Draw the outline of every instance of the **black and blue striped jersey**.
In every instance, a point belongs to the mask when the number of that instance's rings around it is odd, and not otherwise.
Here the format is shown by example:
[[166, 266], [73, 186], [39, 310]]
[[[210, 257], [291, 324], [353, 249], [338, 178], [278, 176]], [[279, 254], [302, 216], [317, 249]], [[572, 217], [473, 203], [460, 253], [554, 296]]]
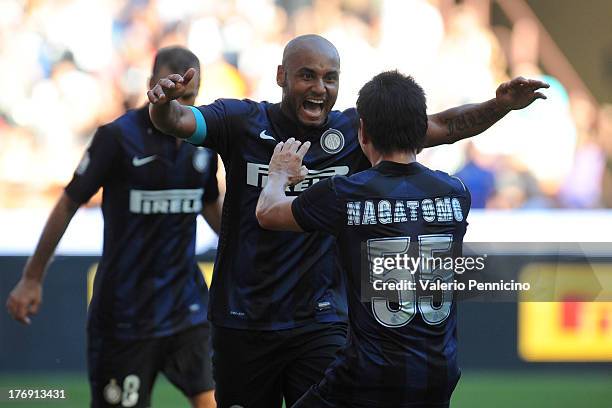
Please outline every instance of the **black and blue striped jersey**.
[[[461, 255], [461, 245], [467, 226], [466, 218], [470, 207], [470, 195], [460, 180], [438, 171], [433, 171], [418, 163], [404, 164], [384, 161], [373, 167], [349, 177], [339, 176], [318, 183], [298, 197], [292, 204], [292, 211], [297, 222], [306, 231], [325, 232], [336, 236], [341, 265], [347, 276], [349, 315], [349, 332], [347, 344], [327, 371], [320, 387], [323, 392], [330, 392], [344, 402], [373, 407], [398, 407], [442, 404], [448, 401], [460, 375], [457, 363], [456, 306], [453, 290], [432, 290], [428, 283], [453, 282], [454, 271], [440, 264], [424, 262], [436, 257], [454, 259]], [[404, 286], [388, 286], [402, 282]]]
[[196, 218], [207, 202], [215, 201], [219, 194], [216, 178], [217, 160], [214, 152], [185, 143], [178, 144], [175, 138], [163, 134], [156, 130], [150, 120], [147, 107], [128, 112], [113, 122], [99, 128], [66, 189], [66, 195], [79, 204], [86, 202], [103, 186], [102, 212], [104, 219], [104, 236], [103, 251], [95, 278], [92, 300], [89, 308], [88, 329], [98, 335], [121, 339], [137, 339], [170, 335], [197, 324], [205, 323], [208, 298], [208, 291], [195, 259]]
[[334, 237], [324, 232], [301, 233], [268, 231], [260, 227], [255, 215], [256, 205], [261, 191], [267, 180], [268, 164], [277, 143], [293, 137], [314, 142], [303, 161], [310, 171], [304, 181], [288, 189], [288, 195], [297, 195], [313, 184], [335, 175], [349, 175], [369, 166], [360, 149], [357, 137], [358, 116], [355, 109], [331, 112], [325, 124], [319, 128], [301, 128], [281, 112], [280, 105], [246, 100], [221, 99], [212, 104], [192, 109], [199, 127], [189, 141], [211, 148], [219, 153], [226, 167], [227, 185], [220, 238], [210, 294], [209, 319], [218, 326], [242, 329], [273, 330], [297, 327], [312, 322], [330, 322], [346, 320], [347, 307], [343, 280], [338, 268]]

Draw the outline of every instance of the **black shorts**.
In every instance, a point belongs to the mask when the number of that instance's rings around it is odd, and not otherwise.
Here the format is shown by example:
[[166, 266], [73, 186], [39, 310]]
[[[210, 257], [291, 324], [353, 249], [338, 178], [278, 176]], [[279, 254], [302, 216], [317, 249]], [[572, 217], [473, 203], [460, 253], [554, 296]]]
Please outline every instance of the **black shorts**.
[[230, 329], [217, 326], [212, 326], [213, 362], [213, 370], [216, 383], [215, 397], [219, 408], [281, 408], [283, 397], [288, 408], [313, 385], [321, 380], [327, 367], [334, 361], [337, 351], [345, 344], [347, 329], [346, 323], [337, 323], [316, 323], [293, 329], [273, 331], [262, 331]]
[[88, 367], [91, 392], [92, 407], [149, 407], [153, 385], [158, 373], [161, 372], [188, 398], [213, 389], [212, 371], [209, 340], [209, 330], [207, 325], [199, 325], [170, 336], [143, 340], [123, 341], [98, 337], [88, 333]]

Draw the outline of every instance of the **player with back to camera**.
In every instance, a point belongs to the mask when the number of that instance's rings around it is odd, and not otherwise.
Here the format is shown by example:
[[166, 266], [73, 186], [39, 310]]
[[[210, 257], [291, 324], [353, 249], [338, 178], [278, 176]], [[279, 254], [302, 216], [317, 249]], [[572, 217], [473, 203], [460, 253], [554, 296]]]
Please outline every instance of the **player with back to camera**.
[[[29, 315], [36, 313], [42, 301], [42, 283], [47, 265], [76, 210], [93, 196], [99, 188], [103, 188], [104, 243], [102, 256], [97, 270], [88, 317], [88, 366], [92, 406], [149, 407], [152, 388], [157, 375], [160, 371], [189, 399], [193, 407], [204, 408], [215, 407], [209, 344], [209, 328], [205, 313], [208, 300], [208, 291], [195, 259], [196, 218], [201, 212], [216, 232], [219, 228], [221, 202], [216, 179], [217, 157], [214, 152], [185, 143], [158, 131], [150, 121], [147, 107], [128, 112], [114, 121], [99, 128], [67, 187], [49, 217], [33, 256], [27, 262], [21, 279], [11, 293], [7, 305], [10, 314], [19, 321], [30, 324]], [[154, 63], [150, 86], [171, 73], [199, 66], [199, 61], [193, 53], [181, 46], [159, 49]], [[198, 93], [199, 79], [196, 75], [176, 102], [183, 104], [193, 104]]]
[[329, 233], [336, 237], [342, 269], [347, 276], [349, 323], [348, 340], [318, 385], [314, 385], [293, 407], [342, 407], [448, 407], [451, 394], [460, 376], [456, 355], [456, 307], [451, 290], [424, 295], [418, 290], [403, 289], [390, 297], [385, 297], [389, 292], [370, 292], [371, 297], [363, 298], [362, 285], [369, 285], [376, 279], [388, 282], [453, 281], [453, 271], [423, 267], [413, 276], [409, 270], [395, 267], [376, 272], [374, 259], [406, 254], [414, 257], [461, 256], [461, 245], [467, 224], [466, 218], [470, 208], [470, 194], [460, 180], [445, 173], [432, 170], [416, 162], [416, 155], [424, 145], [427, 126], [426, 102], [424, 92], [413, 79], [395, 71], [380, 73], [362, 87], [357, 102], [357, 111], [360, 117], [359, 144], [373, 167], [351, 176], [334, 176], [316, 184], [297, 197], [284, 195], [290, 175], [299, 171], [310, 142], [302, 143], [293, 139], [277, 145], [269, 166], [268, 181], [258, 201], [256, 218], [265, 229]]
[[[260, 227], [255, 216], [256, 201], [268, 177], [268, 162], [277, 143], [295, 137], [302, 141], [312, 141], [312, 147], [303, 161], [311, 171], [302, 182], [290, 188], [289, 195], [298, 195], [310, 185], [335, 175], [350, 175], [370, 166], [359, 146], [357, 135], [359, 122], [356, 110], [332, 111], [338, 92], [340, 73], [340, 58], [334, 45], [319, 35], [305, 35], [293, 39], [286, 46], [275, 78], [283, 94], [280, 104], [247, 100], [220, 99], [210, 105], [197, 107], [183, 106], [173, 101], [183, 93], [197, 71], [192, 69], [163, 78], [148, 92], [151, 120], [163, 132], [215, 150], [220, 154], [226, 167], [227, 187], [220, 238], [210, 295], [209, 318], [212, 327], [213, 365], [217, 402], [220, 407], [280, 408], [283, 397], [289, 406], [322, 377], [327, 366], [333, 361], [336, 351], [345, 343], [347, 308], [343, 279], [337, 267], [334, 237], [323, 232], [304, 233], [268, 231]], [[428, 147], [456, 141], [482, 132], [513, 109], [521, 109], [543, 95], [536, 90], [547, 85], [541, 82], [517, 78], [498, 87], [495, 98], [483, 103], [467, 105], [429, 116], [424, 146]]]

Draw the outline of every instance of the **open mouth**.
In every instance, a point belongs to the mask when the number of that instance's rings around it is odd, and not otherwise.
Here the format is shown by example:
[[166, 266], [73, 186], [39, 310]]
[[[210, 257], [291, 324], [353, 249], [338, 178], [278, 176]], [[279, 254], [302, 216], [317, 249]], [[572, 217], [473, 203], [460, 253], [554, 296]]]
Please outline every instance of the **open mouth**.
[[303, 101], [302, 107], [305, 113], [311, 118], [318, 118], [323, 113], [324, 105], [324, 100], [320, 99], [309, 98]]

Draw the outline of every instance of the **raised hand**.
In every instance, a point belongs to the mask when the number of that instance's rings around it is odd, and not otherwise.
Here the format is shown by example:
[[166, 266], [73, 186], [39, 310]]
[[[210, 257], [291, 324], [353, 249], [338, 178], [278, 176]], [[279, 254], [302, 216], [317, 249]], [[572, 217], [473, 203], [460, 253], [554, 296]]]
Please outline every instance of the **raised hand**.
[[547, 99], [545, 95], [537, 90], [543, 88], [549, 88], [549, 84], [541, 81], [529, 79], [522, 77], [516, 77], [510, 81], [502, 83], [496, 90], [496, 100], [501, 107], [510, 110], [515, 110], [524, 108], [537, 99]]
[[269, 172], [270, 176], [277, 175], [286, 175], [288, 179], [288, 184], [295, 184], [303, 180], [308, 173], [308, 169], [302, 165], [302, 161], [311, 144], [308, 140], [303, 144], [292, 137], [285, 142], [278, 143], [274, 150], [269, 167]]
[[185, 94], [187, 84], [194, 78], [196, 71], [194, 68], [190, 68], [182, 75], [176, 74], [172, 74], [164, 78], [160, 79], [156, 85], [152, 89], [147, 92], [148, 99], [153, 104], [164, 104], [179, 98]]

